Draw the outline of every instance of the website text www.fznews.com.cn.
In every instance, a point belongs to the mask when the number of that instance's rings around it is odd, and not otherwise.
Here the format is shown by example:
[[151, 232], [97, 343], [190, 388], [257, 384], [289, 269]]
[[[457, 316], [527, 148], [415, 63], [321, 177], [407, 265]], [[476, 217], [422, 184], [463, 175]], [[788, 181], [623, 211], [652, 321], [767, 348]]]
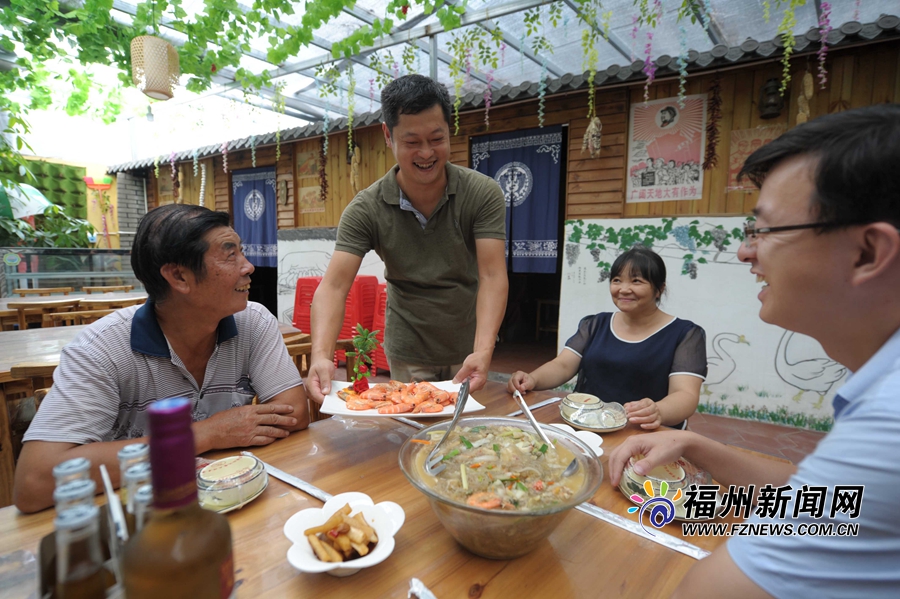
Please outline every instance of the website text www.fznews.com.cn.
[[772, 523], [767, 522], [749, 523], [683, 522], [682, 527], [682, 534], [686, 536], [848, 536], [858, 536], [859, 523], [834, 522]]

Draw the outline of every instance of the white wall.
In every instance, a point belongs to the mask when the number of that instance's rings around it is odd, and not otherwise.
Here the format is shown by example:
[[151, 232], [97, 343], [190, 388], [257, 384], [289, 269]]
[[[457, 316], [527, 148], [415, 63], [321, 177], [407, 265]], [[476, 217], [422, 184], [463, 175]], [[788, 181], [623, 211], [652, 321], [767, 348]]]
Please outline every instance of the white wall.
[[832, 419], [831, 399], [848, 373], [844, 367], [829, 359], [817, 341], [762, 322], [758, 317], [760, 284], [736, 256], [740, 238], [736, 230], [743, 226], [744, 217], [715, 218], [699, 216], [694, 218], [567, 221], [560, 304], [559, 343], [560, 351], [584, 315], [616, 310], [608, 291], [608, 265], [637, 239], [651, 242], [652, 249], [663, 256], [667, 267], [668, 294], [661, 306], [664, 311], [702, 326], [706, 330], [709, 376], [701, 397], [701, 410], [735, 416], [820, 429], [829, 429]]
[[[279, 322], [292, 323], [296, 284], [298, 277], [324, 276], [335, 246], [335, 228], [318, 228], [314, 229], [280, 230], [278, 237], [278, 310], [277, 317]], [[384, 264], [375, 252], [369, 252], [363, 260], [359, 274], [377, 276], [380, 283], [384, 283]]]

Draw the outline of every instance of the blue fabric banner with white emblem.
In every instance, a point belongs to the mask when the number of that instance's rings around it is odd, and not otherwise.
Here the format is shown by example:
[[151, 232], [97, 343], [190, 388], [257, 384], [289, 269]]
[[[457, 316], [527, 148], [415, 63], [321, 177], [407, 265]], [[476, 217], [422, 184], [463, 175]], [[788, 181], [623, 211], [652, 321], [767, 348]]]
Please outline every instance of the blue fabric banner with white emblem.
[[276, 172], [272, 167], [237, 170], [233, 171], [232, 178], [234, 227], [242, 241], [245, 255], [254, 266], [263, 267], [277, 267], [277, 235]]
[[511, 271], [519, 273], [555, 273], [557, 269], [559, 199], [562, 151], [562, 126], [556, 126], [477, 137], [473, 139], [471, 152], [473, 169], [494, 178], [500, 186], [506, 199], [507, 259], [512, 252]]

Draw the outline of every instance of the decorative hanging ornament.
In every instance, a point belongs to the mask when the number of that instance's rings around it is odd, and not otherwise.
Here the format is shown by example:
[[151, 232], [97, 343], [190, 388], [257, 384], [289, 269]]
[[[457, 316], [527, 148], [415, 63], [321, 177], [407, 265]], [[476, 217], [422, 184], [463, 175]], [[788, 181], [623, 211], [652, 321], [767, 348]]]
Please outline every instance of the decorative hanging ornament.
[[485, 115], [484, 121], [486, 130], [489, 130], [490, 123], [489, 120], [489, 114], [492, 102], [492, 88], [491, 88], [494, 77], [493, 76], [494, 70], [490, 69], [486, 76], [486, 86], [484, 91]]
[[600, 154], [601, 138], [602, 124], [599, 117], [594, 116], [591, 120], [583, 138], [583, 142], [581, 150], [582, 155], [587, 150], [591, 158], [597, 158]]
[[136, 87], [147, 96], [159, 100], [167, 100], [172, 98], [179, 79], [180, 72], [179, 59], [176, 49], [169, 42], [154, 36], [147, 35], [135, 37], [131, 42], [132, 78]]
[[798, 113], [797, 112], [796, 122], [798, 125], [808, 122], [810, 115], [810, 101], [813, 97], [814, 93], [814, 77], [808, 69], [804, 74], [802, 81], [802, 89], [797, 99]]
[[547, 85], [547, 65], [546, 56], [542, 54], [541, 73], [538, 89], [539, 100], [538, 111], [538, 116], [539, 128], [543, 128], [544, 124], [545, 110], [545, 100]]
[[198, 174], [199, 161], [198, 158], [198, 151], [195, 147], [192, 154], [193, 164], [193, 174], [195, 178]]
[[204, 163], [200, 165], [202, 175], [200, 184], [199, 197], [200, 206], [205, 206], [205, 198], [206, 176], [206, 164]]
[[821, 90], [825, 88], [827, 80], [826, 57], [828, 48], [827, 43], [827, 37], [832, 28], [830, 23], [831, 5], [827, 2], [821, 2], [821, 15], [819, 23], [820, 33], [820, 47], [817, 53], [819, 62], [818, 75]]
[[251, 159], [252, 167], [255, 168], [256, 166], [256, 136], [251, 134], [250, 138], [251, 154]]
[[221, 147], [223, 162], [223, 172], [226, 173], [228, 172], [228, 159], [227, 161], [228, 141], [221, 143]]
[[154, 174], [157, 179], [159, 178], [159, 156], [155, 156], [154, 159]]
[[706, 155], [702, 166], [704, 170], [709, 170], [717, 166], [717, 147], [719, 140], [719, 126], [722, 115], [721, 78], [720, 74], [716, 73], [711, 84], [709, 92], [708, 111], [706, 131], [707, 138], [706, 143]]

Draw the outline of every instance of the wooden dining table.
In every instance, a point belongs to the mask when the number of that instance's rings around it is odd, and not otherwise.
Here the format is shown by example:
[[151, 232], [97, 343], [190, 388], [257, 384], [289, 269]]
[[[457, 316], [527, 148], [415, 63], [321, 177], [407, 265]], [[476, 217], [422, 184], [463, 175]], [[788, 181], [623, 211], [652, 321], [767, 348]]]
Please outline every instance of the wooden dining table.
[[[398, 465], [398, 449], [418, 429], [391, 418], [334, 417], [312, 423], [308, 429], [252, 451], [258, 458], [334, 494], [353, 491], [367, 493], [375, 502], [394, 501], [404, 509], [407, 518], [395, 537], [396, 547], [386, 561], [345, 578], [298, 572], [285, 559], [291, 543], [283, 534], [283, 525], [296, 511], [323, 506], [320, 501], [270, 476], [267, 489], [255, 500], [227, 516], [232, 529], [238, 597], [406, 597], [412, 577], [421, 580], [438, 598], [565, 597], [665, 597], [671, 593], [696, 560], [573, 508], [553, 533], [532, 552], [515, 560], [493, 560], [476, 556], [458, 545], [437, 519], [425, 497], [406, 480]], [[27, 516], [10, 507], [0, 510], [0, 556], [18, 550], [36, 552], [40, 538], [52, 532], [53, 509]], [[503, 385], [491, 382], [472, 396], [487, 408], [473, 415], [506, 415], [517, 408]], [[606, 471], [603, 482], [590, 503], [635, 521], [637, 516], [626, 513], [631, 504], [610, 482]], [[607, 468], [607, 453], [632, 434], [646, 434], [631, 424], [624, 429], [604, 436], [602, 463]], [[546, 423], [560, 422], [558, 403], [535, 410], [536, 419]], [[687, 541], [711, 551], [725, 540], [719, 537], [691, 537]], [[525, 399], [530, 404], [555, 396], [552, 392], [530, 392]], [[680, 524], [667, 524], [662, 531], [681, 538]], [[236, 454], [239, 450], [213, 452], [203, 457], [218, 458]], [[428, 425], [439, 419], [419, 418]]]
[[43, 328], [0, 332], [0, 506], [10, 505], [12, 498], [12, 490], [15, 461], [11, 427], [7, 404], [7, 393], [11, 394], [19, 391], [18, 382], [11, 376], [10, 371], [13, 365], [23, 363], [57, 363], [63, 347], [74, 339], [87, 325]]
[[8, 297], [0, 298], [0, 324], [4, 325], [15, 322], [19, 324], [19, 330], [25, 330], [25, 322], [28, 317], [38, 317], [45, 311], [38, 308], [29, 310], [28, 305], [31, 304], [49, 306], [56, 304], [63, 305], [73, 300], [78, 300], [78, 306], [82, 300], [86, 300], [84, 309], [117, 308], [127, 303], [131, 303], [135, 300], [143, 300], [147, 299], [147, 293], [143, 291], [135, 292], [111, 292], [99, 294], [74, 293], [63, 296], [42, 297], [38, 296], [22, 297]]

